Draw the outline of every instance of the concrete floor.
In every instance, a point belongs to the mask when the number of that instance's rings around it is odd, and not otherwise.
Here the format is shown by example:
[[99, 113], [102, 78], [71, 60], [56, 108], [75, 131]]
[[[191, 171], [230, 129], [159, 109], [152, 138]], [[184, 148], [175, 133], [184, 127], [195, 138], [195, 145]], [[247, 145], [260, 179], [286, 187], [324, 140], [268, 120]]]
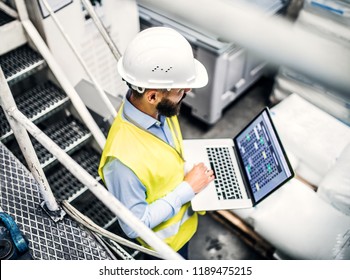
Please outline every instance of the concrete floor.
[[179, 118], [180, 123], [183, 136], [184, 139], [193, 138], [232, 138], [253, 118], [266, 106], [270, 106], [269, 98], [273, 85], [274, 79], [270, 77], [263, 77], [237, 99], [229, 105], [223, 111], [222, 117], [216, 124], [209, 126], [190, 114], [190, 108], [185, 105], [182, 106], [181, 112]]
[[[190, 115], [190, 107], [183, 106], [179, 118], [183, 136], [184, 139], [195, 138], [232, 138], [259, 112], [266, 106], [270, 107], [269, 98], [273, 85], [273, 79], [270, 77], [263, 77], [258, 81], [237, 100], [232, 103], [224, 110], [222, 118], [214, 125], [209, 126]], [[218, 221], [211, 212], [199, 217], [199, 226], [197, 232], [190, 242], [189, 249], [189, 258], [195, 260], [236, 260], [243, 259], [247, 260], [252, 259], [271, 259], [253, 246], [248, 244], [244, 235], [236, 228]]]
[[262, 260], [273, 259], [272, 254], [264, 252], [257, 246], [252, 245], [249, 241], [247, 243], [248, 237], [243, 234], [239, 229], [219, 221], [215, 217], [212, 212], [207, 212], [206, 215], [199, 217], [199, 223], [197, 231], [193, 238], [191, 240], [189, 246], [189, 259], [192, 260]]

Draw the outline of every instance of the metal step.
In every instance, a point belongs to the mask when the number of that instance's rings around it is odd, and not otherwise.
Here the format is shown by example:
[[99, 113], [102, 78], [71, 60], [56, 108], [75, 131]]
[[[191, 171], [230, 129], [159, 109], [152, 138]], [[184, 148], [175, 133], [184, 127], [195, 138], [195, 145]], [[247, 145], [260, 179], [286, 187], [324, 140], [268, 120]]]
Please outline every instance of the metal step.
[[7, 81], [9, 85], [11, 85], [33, 74], [33, 73], [42, 69], [47, 65], [41, 56], [41, 55], [28, 46], [28, 44], [25, 44], [5, 54], [0, 56], [0, 65], [3, 71]]
[[[48, 172], [47, 177], [51, 188], [57, 200], [67, 200], [81, 212], [87, 216], [100, 226], [106, 228], [113, 224], [117, 219], [115, 215], [99, 200], [76, 178], [63, 166], [61, 165], [52, 172]], [[103, 184], [97, 172], [101, 155], [94, 149], [85, 146], [72, 154], [72, 158], [88, 172]]]
[[[32, 122], [37, 123], [47, 118], [60, 109], [69, 102], [69, 99], [63, 91], [52, 83], [49, 81], [42, 84], [38, 85], [31, 89], [19, 95], [14, 98], [18, 108], [25, 115], [29, 118]], [[1, 107], [0, 109], [0, 139], [3, 143], [7, 142], [10, 137], [13, 133]]]
[[80, 211], [80, 212], [88, 217], [98, 225], [104, 228], [107, 228], [113, 224], [117, 221], [117, 217], [97, 198], [93, 194], [90, 190], [86, 190], [78, 199], [74, 200], [71, 204]]
[[[71, 153], [76, 150], [88, 140], [91, 138], [91, 134], [84, 125], [71, 116], [68, 118], [51, 123], [47, 128], [41, 128], [45, 134], [53, 140], [57, 144], [67, 153]], [[36, 140], [32, 137], [32, 142], [42, 167], [44, 169], [57, 160], [50, 152], [49, 152]], [[13, 142], [8, 145], [9, 148], [17, 157], [25, 166], [26, 164], [24, 158], [16, 142]]]
[[[85, 186], [76, 178], [62, 165], [58, 166], [60, 167], [54, 169], [54, 171], [47, 174], [48, 181], [51, 188], [57, 200], [66, 200], [70, 202], [74, 200], [87, 190], [88, 188]], [[97, 172], [100, 159], [100, 155], [96, 150], [84, 146], [80, 149], [72, 154], [72, 158], [88, 172], [99, 181], [100, 179]]]
[[33, 177], [2, 143], [0, 143], [0, 205], [3, 211], [9, 214], [13, 217], [23, 233], [28, 239], [31, 256], [35, 259], [47, 260], [51, 259], [56, 260], [67, 259], [65, 260], [86, 259], [92, 260], [97, 259], [115, 259], [110, 251], [87, 229], [66, 215], [62, 221], [54, 222], [40, 206], [42, 199], [39, 190], [39, 186]]

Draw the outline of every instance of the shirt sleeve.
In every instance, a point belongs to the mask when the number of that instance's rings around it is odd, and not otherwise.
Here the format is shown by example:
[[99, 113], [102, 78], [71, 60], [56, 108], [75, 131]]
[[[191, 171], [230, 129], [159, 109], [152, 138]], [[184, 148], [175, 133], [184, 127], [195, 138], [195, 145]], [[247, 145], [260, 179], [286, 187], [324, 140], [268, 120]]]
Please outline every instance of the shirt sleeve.
[[[187, 182], [183, 181], [171, 192], [162, 198], [157, 200], [150, 204], [147, 203], [146, 198], [146, 189], [135, 174], [126, 166], [117, 159], [113, 159], [104, 166], [103, 171], [106, 185], [110, 192], [134, 214], [138, 218], [148, 227], [152, 229], [159, 224], [169, 219], [179, 211], [182, 205], [190, 201], [195, 195], [191, 187]], [[119, 223], [125, 234], [130, 238], [135, 238], [140, 235], [119, 218]]]

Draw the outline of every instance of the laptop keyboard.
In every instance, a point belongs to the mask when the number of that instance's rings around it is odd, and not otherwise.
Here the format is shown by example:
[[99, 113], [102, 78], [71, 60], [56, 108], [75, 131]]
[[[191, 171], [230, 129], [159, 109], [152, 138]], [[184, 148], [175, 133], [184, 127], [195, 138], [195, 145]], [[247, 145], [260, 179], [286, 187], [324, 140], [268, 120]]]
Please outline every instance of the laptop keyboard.
[[213, 168], [215, 175], [214, 183], [219, 200], [234, 199], [242, 199], [242, 194], [239, 187], [233, 164], [232, 163], [231, 158], [228, 147], [208, 147], [206, 148], [212, 170]]

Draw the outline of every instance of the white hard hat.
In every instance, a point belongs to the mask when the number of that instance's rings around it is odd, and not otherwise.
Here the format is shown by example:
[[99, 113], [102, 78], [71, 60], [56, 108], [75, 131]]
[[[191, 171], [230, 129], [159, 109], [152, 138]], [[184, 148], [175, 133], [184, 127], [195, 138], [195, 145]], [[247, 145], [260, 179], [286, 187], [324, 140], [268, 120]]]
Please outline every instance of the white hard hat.
[[118, 62], [118, 72], [125, 81], [134, 86], [141, 88], [167, 89], [174, 88], [197, 88], [204, 87], [208, 82], [208, 75], [204, 65], [194, 58], [192, 49], [188, 41], [179, 33], [171, 28], [163, 27], [153, 27], [144, 30], [137, 34], [127, 47], [123, 55]]

